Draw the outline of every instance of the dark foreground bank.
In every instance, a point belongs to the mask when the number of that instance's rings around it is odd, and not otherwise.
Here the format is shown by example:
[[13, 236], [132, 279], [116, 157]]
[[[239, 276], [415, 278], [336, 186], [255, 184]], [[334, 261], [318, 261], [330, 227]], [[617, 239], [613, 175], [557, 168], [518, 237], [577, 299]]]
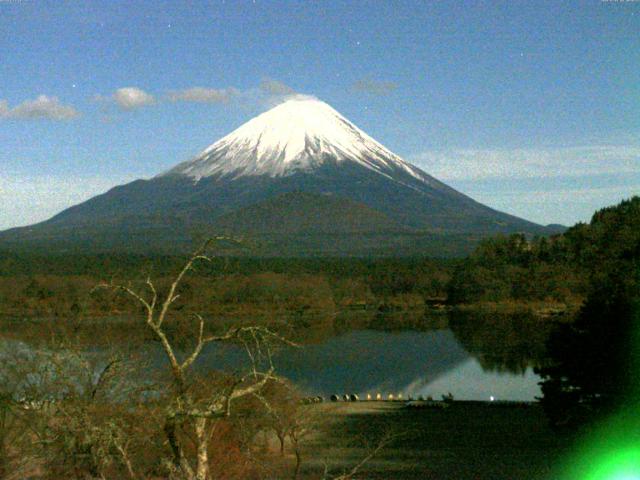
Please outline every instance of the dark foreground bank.
[[445, 409], [409, 409], [399, 402], [360, 402], [358, 403], [322, 404], [313, 406], [327, 423], [322, 433], [306, 444], [306, 478], [316, 478], [327, 465], [332, 472], [340, 473], [358, 462], [377, 443], [377, 439], [389, 432], [400, 435], [384, 448], [361, 469], [357, 478], [383, 479], [504, 480], [552, 479], [554, 467], [566, 452], [567, 441], [550, 430], [542, 409], [537, 405], [521, 406], [455, 402]]

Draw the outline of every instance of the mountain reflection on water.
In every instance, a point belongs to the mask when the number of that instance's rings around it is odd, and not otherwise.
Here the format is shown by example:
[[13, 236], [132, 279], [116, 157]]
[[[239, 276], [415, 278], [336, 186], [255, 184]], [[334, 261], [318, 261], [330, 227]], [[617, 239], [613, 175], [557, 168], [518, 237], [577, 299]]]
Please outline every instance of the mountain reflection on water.
[[[395, 331], [372, 330], [370, 326], [381, 327], [386, 323], [379, 316], [365, 328], [338, 333], [298, 348], [286, 348], [276, 353], [273, 361], [280, 374], [288, 378], [308, 394], [328, 396], [332, 394], [357, 393], [361, 395], [382, 393], [408, 396], [431, 395], [435, 398], [450, 392], [458, 399], [485, 400], [491, 397], [504, 400], [532, 400], [540, 394], [539, 379], [532, 371], [532, 367], [544, 362], [544, 344], [553, 324], [530, 315], [508, 315], [465, 313], [450, 316], [449, 322], [438, 322], [441, 328], [433, 330], [434, 322], [426, 322], [426, 331], [415, 329]], [[235, 369], [245, 361], [242, 349], [229, 345], [211, 345], [202, 355], [200, 369], [215, 364], [217, 368]]]
[[[406, 331], [402, 332], [385, 332], [369, 330], [358, 330], [330, 338], [319, 344], [307, 345], [300, 348], [287, 348], [276, 353], [273, 361], [279, 373], [291, 380], [309, 394], [353, 393], [380, 392], [398, 394], [407, 386], [421, 379], [425, 384], [463, 363], [469, 356], [455, 339], [453, 333], [449, 330], [425, 332]], [[222, 347], [215, 345], [208, 349], [201, 360], [201, 365], [214, 364], [228, 368], [242, 361], [242, 350], [226, 346]]]
[[[327, 396], [334, 394], [356, 393], [362, 395], [371, 394], [439, 397], [450, 392], [458, 399], [483, 400], [493, 397], [499, 400], [531, 400], [540, 395], [539, 380], [531, 368], [545, 363], [545, 342], [558, 321], [550, 319], [541, 319], [531, 314], [504, 314], [476, 311], [449, 313], [411, 313], [393, 314], [367, 311], [358, 313], [349, 312], [309, 315], [288, 319], [287, 324], [296, 341], [302, 345], [298, 348], [287, 347], [275, 352], [273, 362], [279, 374], [289, 379], [307, 394]], [[195, 367], [205, 376], [212, 370], [245, 371], [249, 364], [245, 349], [237, 344], [209, 344], [203, 351]], [[145, 334], [144, 324], [136, 329], [126, 323], [127, 335], [132, 342], [129, 348], [146, 361], [151, 369], [164, 372], [166, 359], [160, 345]], [[42, 326], [35, 322], [32, 329], [6, 328], [12, 335], [3, 340], [7, 345], [14, 344], [28, 350], [41, 335]], [[100, 338], [92, 334], [84, 342], [96, 358], [108, 355], [109, 347], [98, 343]], [[124, 330], [114, 322], [114, 333]], [[121, 348], [126, 348], [126, 339], [122, 338]], [[0, 344], [0, 354], [8, 349]], [[19, 321], [12, 326], [25, 325]], [[190, 348], [185, 344], [183, 354]], [[47, 347], [39, 348], [46, 353]]]

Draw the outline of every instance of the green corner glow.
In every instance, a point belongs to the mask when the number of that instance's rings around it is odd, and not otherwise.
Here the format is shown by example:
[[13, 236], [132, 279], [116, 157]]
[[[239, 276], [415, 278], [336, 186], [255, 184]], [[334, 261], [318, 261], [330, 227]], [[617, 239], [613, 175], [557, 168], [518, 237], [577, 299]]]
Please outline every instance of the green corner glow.
[[[634, 381], [630, 386], [632, 399], [630, 405], [611, 416], [579, 441], [573, 454], [568, 458], [563, 470], [564, 475], [555, 476], [552, 480], [640, 480], [640, 400], [640, 382]], [[640, 372], [640, 317], [640, 306], [636, 305], [634, 327], [632, 334], [633, 348], [630, 367], [634, 372]], [[638, 380], [639, 373], [633, 377]]]
[[568, 459], [562, 474], [553, 479], [559, 478], [563, 480], [640, 480], [640, 408], [634, 407], [622, 411], [605, 421], [589, 435], [585, 436], [577, 447], [573, 455]]
[[596, 465], [582, 480], [640, 480], [640, 449], [636, 448], [632, 449], [612, 452], [607, 456], [600, 459], [594, 458]]

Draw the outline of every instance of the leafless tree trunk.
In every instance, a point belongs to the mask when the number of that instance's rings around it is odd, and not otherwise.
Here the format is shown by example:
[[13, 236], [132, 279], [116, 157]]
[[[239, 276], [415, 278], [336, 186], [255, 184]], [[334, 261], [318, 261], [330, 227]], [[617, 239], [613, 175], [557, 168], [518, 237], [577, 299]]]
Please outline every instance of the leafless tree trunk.
[[293, 476], [293, 480], [297, 480], [299, 475], [302, 462], [301, 450], [299, 442], [298, 432], [294, 428], [290, 435], [295, 456], [295, 464]]
[[283, 432], [279, 431], [277, 432], [276, 433], [276, 437], [277, 435], [280, 445], [280, 454], [283, 455], [284, 455], [285, 449], [285, 435]]
[[208, 443], [207, 432], [207, 418], [199, 417], [194, 420], [195, 431], [197, 442], [197, 465], [196, 480], [207, 480], [209, 477]]
[[[195, 335], [195, 346], [181, 361], [164, 327], [171, 307], [179, 297], [178, 289], [184, 277], [193, 267], [196, 262], [211, 260], [204, 254], [214, 239], [209, 239], [202, 244], [187, 261], [171, 284], [168, 293], [162, 299], [150, 277], [146, 281], [147, 293], [140, 293], [128, 285], [108, 284], [100, 284], [97, 288], [108, 288], [124, 292], [144, 307], [146, 314], [145, 321], [147, 326], [161, 344], [171, 370], [175, 393], [167, 412], [164, 429], [173, 457], [174, 468], [187, 480], [209, 480], [209, 434], [211, 422], [231, 414], [232, 403], [240, 398], [254, 394], [262, 389], [269, 381], [278, 381], [271, 363], [271, 344], [279, 342], [289, 344], [287, 340], [263, 327], [238, 327], [232, 328], [222, 335], [205, 335], [205, 321], [199, 314], [193, 314], [198, 323], [198, 329]], [[230, 387], [205, 399], [195, 397], [190, 389], [192, 387], [190, 367], [195, 363], [205, 346], [213, 342], [238, 342], [244, 345], [252, 363], [251, 371], [246, 375], [237, 379]], [[186, 456], [177, 432], [178, 426], [189, 426], [193, 429], [196, 454], [194, 467]], [[260, 371], [258, 356], [268, 361], [269, 368], [265, 371]]]

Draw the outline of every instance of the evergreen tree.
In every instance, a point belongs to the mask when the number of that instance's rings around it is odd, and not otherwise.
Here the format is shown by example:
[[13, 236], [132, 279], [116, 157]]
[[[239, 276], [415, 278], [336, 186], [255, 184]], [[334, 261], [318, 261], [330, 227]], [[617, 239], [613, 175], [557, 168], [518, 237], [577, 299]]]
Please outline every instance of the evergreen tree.
[[639, 400], [640, 368], [640, 198], [636, 198], [597, 212], [588, 228], [580, 227], [577, 234], [564, 237], [570, 246], [569, 251], [589, 268], [590, 287], [587, 299], [573, 324], [563, 326], [549, 339], [548, 352], [553, 364], [538, 371], [542, 378], [542, 403], [552, 424], [557, 427], [576, 427], [622, 407], [636, 404]]

